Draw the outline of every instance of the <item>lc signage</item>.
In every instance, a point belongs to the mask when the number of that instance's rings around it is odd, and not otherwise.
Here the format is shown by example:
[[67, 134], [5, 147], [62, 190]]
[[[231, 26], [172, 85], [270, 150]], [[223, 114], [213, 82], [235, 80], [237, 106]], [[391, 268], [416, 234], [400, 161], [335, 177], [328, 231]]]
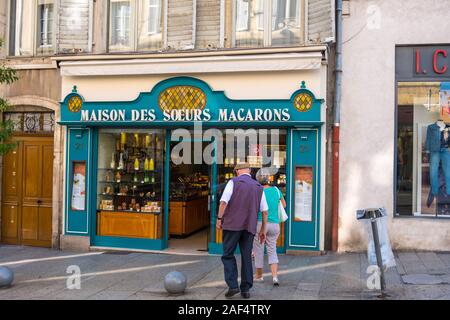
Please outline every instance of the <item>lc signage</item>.
[[450, 45], [421, 45], [417, 46], [396, 46], [396, 76], [398, 81], [419, 80], [443, 79], [447, 80], [450, 79]]

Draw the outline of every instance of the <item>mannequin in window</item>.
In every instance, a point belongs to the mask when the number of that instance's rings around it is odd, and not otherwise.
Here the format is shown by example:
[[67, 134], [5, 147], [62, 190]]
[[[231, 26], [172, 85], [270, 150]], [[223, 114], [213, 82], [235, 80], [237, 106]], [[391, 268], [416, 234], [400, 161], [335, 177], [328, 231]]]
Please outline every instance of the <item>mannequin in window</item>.
[[425, 147], [430, 153], [430, 180], [431, 190], [427, 202], [427, 206], [430, 207], [435, 198], [438, 194], [439, 190], [439, 165], [441, 165], [445, 178], [446, 193], [450, 196], [450, 152], [449, 148], [450, 126], [446, 124], [441, 118], [427, 127], [427, 131]]

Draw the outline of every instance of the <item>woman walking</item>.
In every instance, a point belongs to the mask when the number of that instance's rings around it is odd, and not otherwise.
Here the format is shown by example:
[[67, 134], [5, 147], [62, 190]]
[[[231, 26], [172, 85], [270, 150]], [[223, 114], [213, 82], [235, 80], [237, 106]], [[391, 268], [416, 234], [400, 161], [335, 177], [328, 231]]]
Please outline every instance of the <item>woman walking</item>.
[[[271, 268], [272, 277], [273, 281], [273, 285], [277, 286], [279, 285], [278, 276], [278, 265], [279, 261], [277, 256], [276, 247], [277, 240], [280, 233], [280, 223], [278, 215], [278, 209], [280, 202], [285, 209], [286, 203], [280, 190], [276, 187], [269, 184], [269, 175], [259, 174], [257, 177], [258, 182], [264, 187], [264, 193], [268, 207], [268, 223], [266, 229], [267, 230], [265, 243], [261, 243], [255, 236], [253, 244], [253, 250], [255, 257], [255, 264], [256, 270], [255, 281], [260, 282], [264, 281], [263, 278], [264, 252], [265, 245], [267, 249], [268, 263]], [[257, 232], [259, 232], [262, 223], [261, 222], [262, 217], [260, 211], [258, 214], [258, 219]]]

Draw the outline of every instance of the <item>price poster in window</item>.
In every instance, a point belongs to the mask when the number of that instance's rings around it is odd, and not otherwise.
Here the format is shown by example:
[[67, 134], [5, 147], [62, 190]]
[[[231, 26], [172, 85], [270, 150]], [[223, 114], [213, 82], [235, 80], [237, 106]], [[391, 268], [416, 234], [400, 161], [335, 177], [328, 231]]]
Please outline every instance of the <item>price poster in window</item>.
[[295, 186], [294, 190], [295, 194], [294, 201], [295, 199], [295, 210], [294, 221], [312, 221], [313, 180], [313, 167], [296, 167], [295, 172]]
[[86, 195], [86, 162], [73, 162], [73, 177], [72, 181], [73, 181], [71, 201], [71, 209], [75, 211], [85, 211]]

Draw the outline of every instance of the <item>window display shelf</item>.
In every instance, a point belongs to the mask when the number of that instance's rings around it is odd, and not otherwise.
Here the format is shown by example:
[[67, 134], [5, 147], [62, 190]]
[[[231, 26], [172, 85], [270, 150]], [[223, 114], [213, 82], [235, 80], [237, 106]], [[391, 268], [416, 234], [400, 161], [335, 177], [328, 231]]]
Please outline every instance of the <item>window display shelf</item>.
[[123, 194], [117, 193], [109, 194], [105, 193], [101, 193], [97, 195], [99, 196], [103, 196], [120, 197], [135, 197], [141, 199], [148, 199], [153, 201], [157, 201], [155, 199], [150, 196], [143, 196], [136, 194]]
[[160, 212], [151, 212], [145, 211], [127, 210], [112, 210], [100, 209], [96, 211], [98, 212], [102, 212], [117, 213], [126, 213], [137, 214], [141, 214], [158, 215], [162, 213]]
[[137, 170], [133, 169], [133, 170], [120, 169], [102, 168], [98, 168], [98, 170], [105, 171], [109, 171], [120, 172], [126, 174], [143, 173], [158, 173], [159, 171], [158, 169], [152, 170]]
[[159, 181], [152, 182], [148, 182], [136, 181], [138, 182], [130, 181], [98, 181], [98, 183], [105, 184], [117, 184], [115, 185], [122, 184], [130, 184], [140, 186], [140, 187], [145, 186], [150, 186], [159, 185], [162, 183]]

